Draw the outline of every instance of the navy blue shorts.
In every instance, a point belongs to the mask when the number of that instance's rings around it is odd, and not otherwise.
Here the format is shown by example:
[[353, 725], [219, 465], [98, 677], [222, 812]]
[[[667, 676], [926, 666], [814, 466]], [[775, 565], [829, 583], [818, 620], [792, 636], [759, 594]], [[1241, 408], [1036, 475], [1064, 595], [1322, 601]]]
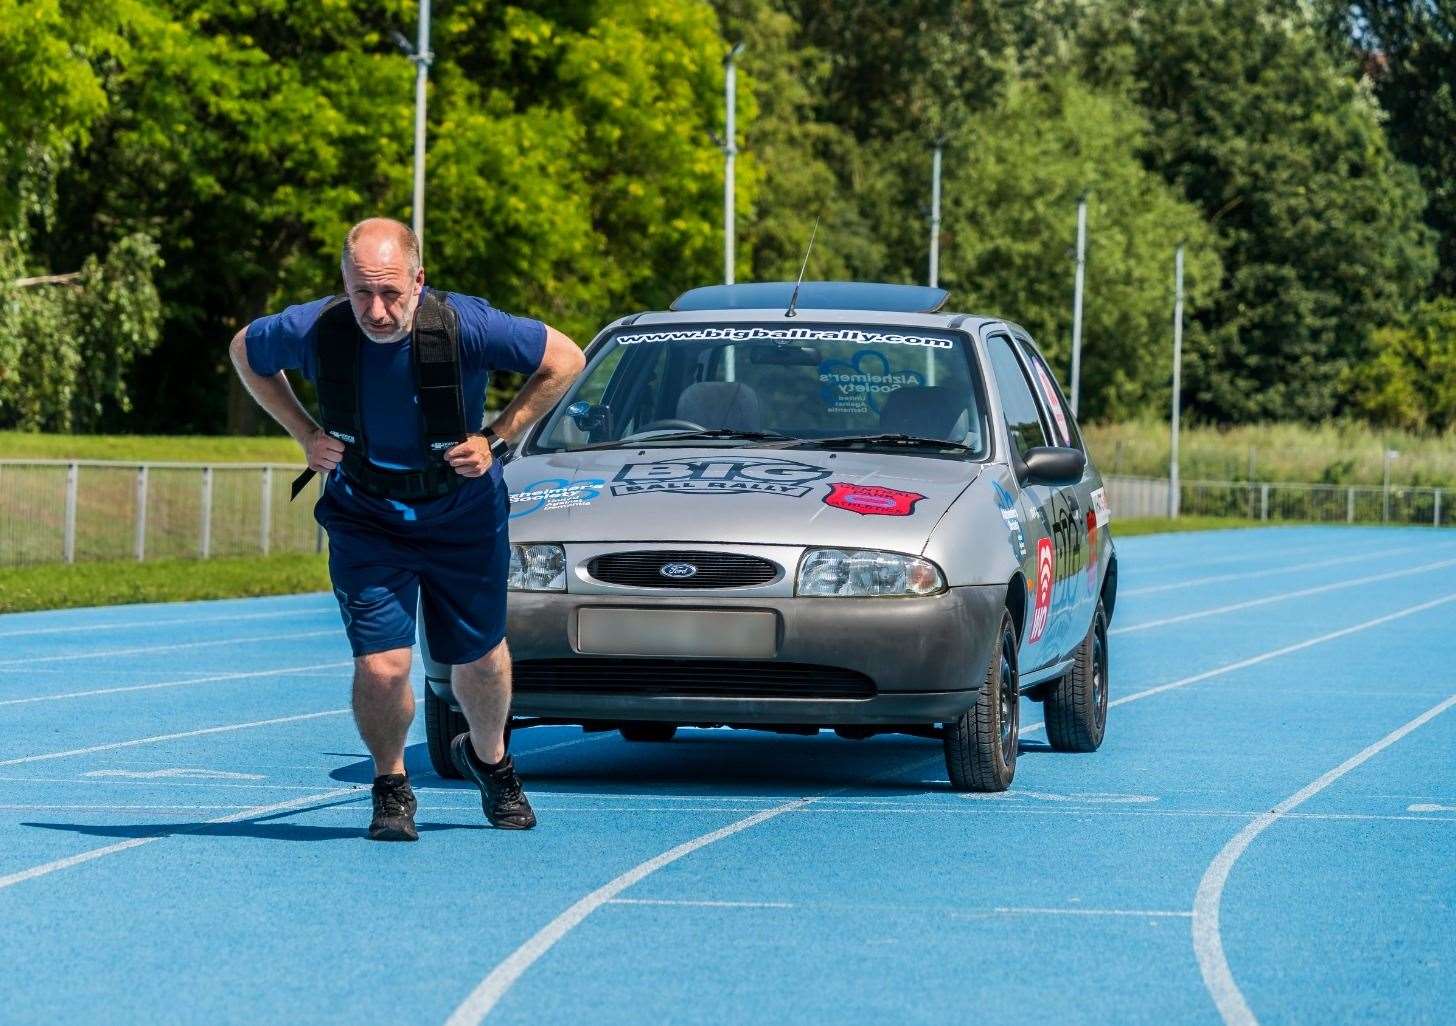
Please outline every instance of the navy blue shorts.
[[423, 611], [430, 654], [437, 661], [452, 665], [473, 662], [494, 648], [506, 635], [506, 580], [509, 567], [508, 496], [503, 485], [496, 485], [492, 499], [477, 516], [463, 516], [444, 522], [384, 524], [344, 509], [327, 488], [315, 507], [315, 517], [329, 535], [329, 573], [354, 656], [415, 645], [417, 604]]

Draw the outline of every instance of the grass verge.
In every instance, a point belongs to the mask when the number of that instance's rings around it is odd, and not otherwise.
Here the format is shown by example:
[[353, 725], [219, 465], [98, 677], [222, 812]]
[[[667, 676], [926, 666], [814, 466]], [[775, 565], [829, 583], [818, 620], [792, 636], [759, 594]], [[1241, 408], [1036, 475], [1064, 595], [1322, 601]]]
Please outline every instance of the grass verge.
[[1113, 518], [1112, 529], [1114, 538], [1151, 534], [1217, 530], [1257, 527], [1279, 526], [1293, 522], [1199, 516], [1185, 516], [1174, 519], [1163, 517], [1139, 518]]
[[130, 561], [43, 565], [0, 570], [0, 613], [92, 606], [264, 596], [329, 590], [326, 554], [282, 554], [269, 556], [216, 558], [207, 560], [171, 559], [141, 562]]
[[301, 450], [290, 438], [281, 436], [236, 437], [216, 436], [71, 435], [0, 431], [0, 459], [56, 459], [220, 463], [282, 463], [303, 465]]

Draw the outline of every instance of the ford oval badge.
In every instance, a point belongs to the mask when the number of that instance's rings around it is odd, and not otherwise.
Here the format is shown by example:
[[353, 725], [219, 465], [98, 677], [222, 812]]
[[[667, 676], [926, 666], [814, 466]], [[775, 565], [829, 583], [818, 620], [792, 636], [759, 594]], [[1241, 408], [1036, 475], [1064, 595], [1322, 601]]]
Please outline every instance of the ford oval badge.
[[684, 562], [670, 562], [663, 565], [659, 571], [662, 576], [673, 579], [684, 579], [692, 577], [698, 572], [698, 568], [693, 564]]

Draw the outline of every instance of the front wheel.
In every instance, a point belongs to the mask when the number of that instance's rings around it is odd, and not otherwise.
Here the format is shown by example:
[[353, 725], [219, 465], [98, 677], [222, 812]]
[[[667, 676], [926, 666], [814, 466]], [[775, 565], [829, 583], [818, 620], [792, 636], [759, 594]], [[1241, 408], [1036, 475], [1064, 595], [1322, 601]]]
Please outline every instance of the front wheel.
[[[450, 745], [455, 736], [469, 731], [469, 724], [462, 712], [454, 708], [444, 699], [438, 696], [427, 682], [424, 689], [425, 699], [425, 719], [427, 748], [432, 768], [438, 776], [448, 779], [459, 779], [461, 775], [454, 765], [450, 755]], [[503, 731], [504, 744], [509, 752], [512, 728], [509, 717]]]
[[1065, 752], [1092, 752], [1098, 749], [1104, 738], [1108, 705], [1108, 685], [1107, 623], [1104, 608], [1099, 601], [1087, 635], [1077, 649], [1072, 669], [1057, 682], [1045, 701], [1044, 717], [1049, 743], [1054, 750]]
[[945, 724], [943, 738], [946, 762], [952, 787], [959, 791], [998, 792], [1006, 790], [1013, 781], [1019, 744], [1019, 682], [1016, 635], [1009, 612], [1003, 612], [998, 639], [985, 674], [985, 679], [976, 704], [956, 719]]

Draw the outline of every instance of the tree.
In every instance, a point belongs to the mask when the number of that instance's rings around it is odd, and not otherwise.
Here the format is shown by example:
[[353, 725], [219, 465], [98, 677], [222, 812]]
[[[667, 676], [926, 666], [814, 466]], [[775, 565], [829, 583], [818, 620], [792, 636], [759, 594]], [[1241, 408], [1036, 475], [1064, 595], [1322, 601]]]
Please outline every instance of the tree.
[[1205, 305], [1220, 276], [1212, 235], [1198, 212], [1159, 176], [1145, 169], [1135, 155], [1149, 143], [1147, 122], [1127, 99], [1094, 92], [1067, 75], [1012, 85], [996, 109], [979, 114], [974, 128], [951, 140], [947, 150], [942, 280], [955, 293], [958, 307], [1013, 318], [1031, 331], [1055, 366], [1069, 366], [1076, 203], [1081, 194], [1089, 196], [1089, 238], [1080, 414], [1091, 419], [1122, 418], [1162, 405], [1171, 364], [1172, 265], [1175, 245], [1186, 244], [1189, 310]]
[[1321, 419], [1341, 409], [1340, 375], [1362, 354], [1373, 330], [1397, 321], [1402, 311], [1419, 299], [1435, 264], [1430, 233], [1419, 221], [1424, 197], [1412, 171], [1394, 159], [1382, 133], [1378, 104], [1345, 75], [1296, 0], [1227, 0], [1199, 5], [1167, 0], [1127, 0], [1104, 8], [1083, 41], [1083, 61], [1092, 80], [1128, 91], [1147, 112], [1151, 129], [1143, 154], [1148, 163], [1187, 195], [1216, 227], [1225, 276], [1190, 332], [1187, 369], [1192, 410], [1214, 421]]
[[148, 236], [137, 234], [122, 238], [102, 260], [89, 256], [79, 272], [40, 276], [20, 276], [19, 250], [13, 242], [0, 244], [0, 427], [57, 431], [95, 431], [112, 412], [125, 413], [131, 408], [128, 375], [134, 361], [156, 345], [161, 310], [151, 278], [158, 262], [157, 247]]
[[1456, 428], [1456, 301], [1444, 298], [1421, 305], [1405, 324], [1378, 329], [1373, 335], [1370, 358], [1348, 371], [1343, 382], [1350, 391], [1352, 408], [1375, 424], [1414, 431], [1446, 432]]
[[1456, 297], [1456, 0], [1358, 0], [1351, 2], [1327, 3], [1344, 48], [1354, 48], [1357, 72], [1369, 76], [1386, 117], [1386, 133], [1396, 156], [1415, 167], [1429, 199], [1424, 221], [1436, 232], [1440, 262], [1433, 286], [1439, 294]]

